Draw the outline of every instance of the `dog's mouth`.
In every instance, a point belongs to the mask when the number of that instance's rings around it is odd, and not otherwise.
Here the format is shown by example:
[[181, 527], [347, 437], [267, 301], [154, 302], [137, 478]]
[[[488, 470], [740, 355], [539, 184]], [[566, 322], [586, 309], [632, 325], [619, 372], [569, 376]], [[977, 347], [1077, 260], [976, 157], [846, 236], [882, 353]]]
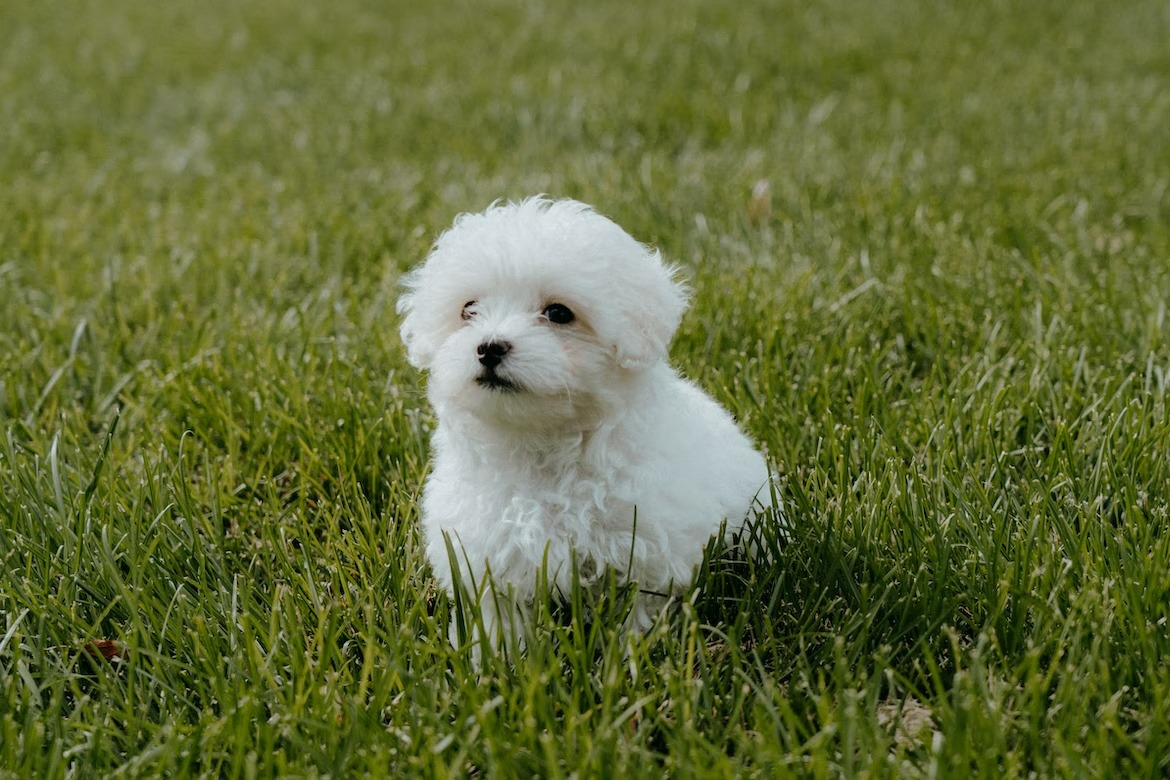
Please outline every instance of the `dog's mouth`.
[[481, 387], [501, 392], [516, 392], [521, 389], [515, 382], [499, 375], [493, 371], [488, 370], [476, 377], [475, 382]]

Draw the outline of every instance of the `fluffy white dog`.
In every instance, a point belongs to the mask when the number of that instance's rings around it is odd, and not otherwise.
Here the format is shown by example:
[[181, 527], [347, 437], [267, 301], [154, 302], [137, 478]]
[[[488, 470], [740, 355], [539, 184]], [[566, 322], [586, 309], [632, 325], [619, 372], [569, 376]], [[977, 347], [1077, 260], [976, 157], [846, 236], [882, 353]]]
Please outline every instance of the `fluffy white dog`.
[[640, 244], [618, 226], [580, 202], [537, 198], [460, 216], [436, 242], [427, 260], [403, 279], [401, 334], [412, 365], [429, 373], [428, 394], [439, 420], [433, 439], [434, 463], [422, 497], [422, 521], [427, 553], [439, 581], [447, 590], [491, 580], [493, 588], [478, 588], [485, 629], [494, 641], [512, 636], [541, 580], [567, 594], [574, 572], [586, 587], [598, 582], [607, 568], [641, 589], [627, 625], [636, 631], [648, 629], [667, 598], [689, 586], [707, 543], [725, 524], [734, 531], [754, 511], [770, 505], [769, 472], [763, 459], [726, 411], [667, 365], [666, 351], [686, 304], [686, 290], [656, 252]]

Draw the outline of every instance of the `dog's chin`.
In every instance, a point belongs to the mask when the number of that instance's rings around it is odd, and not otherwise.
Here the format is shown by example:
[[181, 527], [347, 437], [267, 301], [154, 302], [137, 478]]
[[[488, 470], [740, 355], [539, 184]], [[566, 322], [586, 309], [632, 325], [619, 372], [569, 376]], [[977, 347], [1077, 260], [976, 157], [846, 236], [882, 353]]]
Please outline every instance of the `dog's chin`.
[[456, 416], [468, 420], [475, 420], [490, 427], [523, 435], [536, 435], [577, 432], [596, 423], [596, 404], [590, 393], [584, 390], [573, 392], [542, 387], [538, 382], [534, 387], [521, 380], [497, 373], [485, 373], [480, 374], [457, 390], [441, 400], [441, 412], [450, 415], [453, 423]]
[[485, 372], [476, 377], [475, 384], [479, 387], [491, 392], [506, 394], [520, 393], [524, 390], [518, 383], [513, 380], [493, 372]]

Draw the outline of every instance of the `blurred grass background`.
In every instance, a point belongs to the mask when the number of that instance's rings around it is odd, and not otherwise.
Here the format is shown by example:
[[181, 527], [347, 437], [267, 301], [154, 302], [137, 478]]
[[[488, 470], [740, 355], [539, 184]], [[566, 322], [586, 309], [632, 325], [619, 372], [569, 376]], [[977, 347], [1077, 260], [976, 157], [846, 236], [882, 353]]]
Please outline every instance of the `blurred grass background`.
[[[65, 2], [0, 5], [0, 765], [7, 775], [479, 775], [878, 776], [1165, 775], [1170, 757], [1168, 446], [1166, 304], [1170, 288], [1170, 10], [1163, 2], [872, 2], [485, 3]], [[675, 362], [732, 409], [775, 461], [797, 532], [770, 568], [712, 562], [701, 593], [626, 657], [604, 599], [593, 619], [550, 620], [522, 662], [476, 673], [444, 641], [449, 604], [435, 593], [417, 544], [415, 496], [425, 471], [429, 411], [396, 337], [395, 282], [458, 212], [538, 192], [584, 199], [687, 268], [697, 294], [672, 350]], [[114, 663], [93, 660], [95, 641], [115, 642]]]

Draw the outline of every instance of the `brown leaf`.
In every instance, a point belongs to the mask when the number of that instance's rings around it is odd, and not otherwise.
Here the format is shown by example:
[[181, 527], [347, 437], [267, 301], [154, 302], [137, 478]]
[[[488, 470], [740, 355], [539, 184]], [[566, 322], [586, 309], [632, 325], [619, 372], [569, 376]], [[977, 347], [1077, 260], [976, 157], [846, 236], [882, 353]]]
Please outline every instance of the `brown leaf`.
[[127, 654], [127, 648], [123, 645], [113, 640], [105, 639], [89, 641], [84, 646], [85, 652], [95, 659], [100, 658], [106, 661], [112, 661], [115, 659], [124, 659]]
[[772, 206], [771, 185], [767, 179], [760, 179], [754, 184], [750, 198], [747, 204], [747, 215], [750, 223], [757, 227], [767, 221], [771, 214]]

